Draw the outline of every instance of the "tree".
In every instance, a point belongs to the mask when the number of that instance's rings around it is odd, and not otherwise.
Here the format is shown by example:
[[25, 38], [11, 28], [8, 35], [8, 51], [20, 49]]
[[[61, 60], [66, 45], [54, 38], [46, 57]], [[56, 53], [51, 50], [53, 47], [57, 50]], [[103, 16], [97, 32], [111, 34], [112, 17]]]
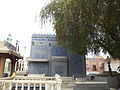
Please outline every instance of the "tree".
[[82, 55], [84, 55], [88, 52], [92, 52], [96, 54], [97, 54], [102, 50], [105, 54], [106, 52], [109, 53], [113, 58], [117, 58], [120, 59], [120, 17], [119, 19], [120, 13], [120, 0], [52, 0], [47, 6], [43, 7], [43, 8], [40, 13], [42, 24], [44, 21], [44, 23], [49, 19], [51, 20], [54, 26], [54, 27], [58, 41], [60, 44], [64, 44], [68, 46], [70, 51], [73, 51], [78, 53]]

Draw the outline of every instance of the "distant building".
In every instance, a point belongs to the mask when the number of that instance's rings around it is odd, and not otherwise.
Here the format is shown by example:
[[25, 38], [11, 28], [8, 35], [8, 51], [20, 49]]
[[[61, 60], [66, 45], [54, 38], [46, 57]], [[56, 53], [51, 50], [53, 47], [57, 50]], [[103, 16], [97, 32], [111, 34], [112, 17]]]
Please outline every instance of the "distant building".
[[[111, 63], [110, 63], [112, 71], [116, 71], [120, 73], [120, 70], [119, 72], [118, 68], [120, 65], [120, 60], [115, 60], [111, 59]], [[108, 69], [108, 65], [106, 61], [105, 61], [104, 66], [104, 70], [106, 71], [110, 71]]]
[[94, 57], [92, 58], [86, 58], [86, 68], [87, 74], [99, 74], [99, 73], [104, 71], [104, 58], [100, 57]]
[[12, 35], [10, 33], [7, 37], [7, 42], [12, 43]]
[[23, 53], [23, 59], [18, 60], [16, 63], [15, 69], [16, 73], [16, 75], [27, 75], [28, 73], [28, 63], [29, 57], [27, 57], [27, 49], [25, 45]]
[[54, 74], [58, 74], [62, 76], [73, 76], [77, 77], [84, 76], [86, 75], [85, 58], [85, 56], [81, 56], [77, 54], [70, 54], [68, 53], [66, 48], [65, 46], [61, 46], [57, 44], [56, 36], [55, 35], [47, 34], [34, 34], [32, 35], [31, 46], [31, 50], [29, 64], [29, 74], [45, 74], [49, 76], [54, 76]]

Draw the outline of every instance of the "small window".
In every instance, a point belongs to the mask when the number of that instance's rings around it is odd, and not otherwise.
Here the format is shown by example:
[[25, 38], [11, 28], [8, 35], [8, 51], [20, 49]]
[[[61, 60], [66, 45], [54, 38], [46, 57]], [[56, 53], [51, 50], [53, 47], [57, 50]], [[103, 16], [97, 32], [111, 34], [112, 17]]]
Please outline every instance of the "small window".
[[93, 70], [91, 71], [97, 71], [96, 65], [93, 65]]

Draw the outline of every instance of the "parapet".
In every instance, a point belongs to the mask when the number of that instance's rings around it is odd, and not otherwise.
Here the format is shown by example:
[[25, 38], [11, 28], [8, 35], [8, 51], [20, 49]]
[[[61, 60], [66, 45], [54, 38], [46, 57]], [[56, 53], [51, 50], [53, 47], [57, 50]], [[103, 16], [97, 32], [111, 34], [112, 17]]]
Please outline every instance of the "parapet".
[[32, 38], [46, 38], [51, 37], [55, 38], [57, 36], [54, 34], [34, 34], [33, 33]]

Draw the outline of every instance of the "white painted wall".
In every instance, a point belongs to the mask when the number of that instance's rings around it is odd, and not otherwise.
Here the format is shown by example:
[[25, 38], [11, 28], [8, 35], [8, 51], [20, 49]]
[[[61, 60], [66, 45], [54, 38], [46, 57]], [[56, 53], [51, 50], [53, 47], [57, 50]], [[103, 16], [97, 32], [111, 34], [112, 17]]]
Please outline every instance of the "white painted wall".
[[[118, 66], [120, 66], [120, 61], [111, 61], [111, 63], [110, 63], [112, 71], [117, 71]], [[107, 71], [108, 71], [108, 65], [105, 61], [104, 66], [104, 70]]]

